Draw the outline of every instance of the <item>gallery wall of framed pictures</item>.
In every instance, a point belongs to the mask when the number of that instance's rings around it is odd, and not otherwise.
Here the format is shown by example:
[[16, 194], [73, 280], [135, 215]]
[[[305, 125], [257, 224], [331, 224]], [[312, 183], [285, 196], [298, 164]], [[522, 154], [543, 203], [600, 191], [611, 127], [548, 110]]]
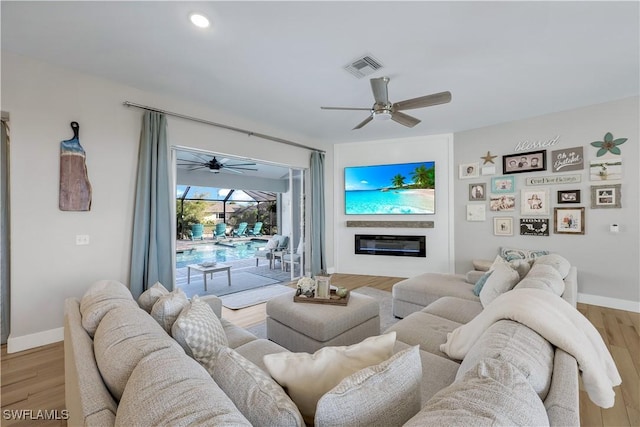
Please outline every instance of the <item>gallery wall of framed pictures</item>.
[[473, 179], [468, 188], [467, 220], [476, 222], [493, 221], [493, 235], [498, 236], [529, 236], [544, 237], [552, 234], [561, 236], [586, 234], [588, 227], [588, 209], [622, 209], [622, 188], [623, 180], [621, 147], [627, 138], [614, 138], [612, 132], [607, 132], [602, 140], [585, 141], [583, 145], [563, 147], [558, 136], [538, 145], [537, 150], [527, 150], [517, 144], [515, 152], [497, 155], [487, 151], [486, 156], [480, 156], [484, 163], [471, 160], [458, 165], [460, 179]]

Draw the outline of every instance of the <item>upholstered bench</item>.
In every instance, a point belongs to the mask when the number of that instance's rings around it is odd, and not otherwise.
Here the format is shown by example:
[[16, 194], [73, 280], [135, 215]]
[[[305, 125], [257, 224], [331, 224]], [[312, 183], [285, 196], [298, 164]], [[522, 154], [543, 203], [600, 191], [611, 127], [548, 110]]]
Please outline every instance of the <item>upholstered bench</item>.
[[368, 296], [352, 292], [347, 306], [338, 305], [303, 303], [293, 301], [294, 290], [268, 301], [266, 307], [266, 317], [267, 338], [272, 341], [294, 352], [304, 352], [313, 353], [324, 346], [342, 346], [355, 344], [368, 337], [380, 334], [380, 308], [378, 303], [375, 299]]

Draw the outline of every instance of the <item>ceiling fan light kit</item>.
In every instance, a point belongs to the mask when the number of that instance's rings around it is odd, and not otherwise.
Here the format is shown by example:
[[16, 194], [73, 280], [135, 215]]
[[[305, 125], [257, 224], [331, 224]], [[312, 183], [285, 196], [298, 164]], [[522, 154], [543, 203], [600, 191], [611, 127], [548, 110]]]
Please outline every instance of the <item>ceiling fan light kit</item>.
[[405, 110], [422, 108], [447, 103], [451, 101], [451, 93], [447, 91], [424, 96], [394, 103], [392, 104], [388, 98], [388, 82], [391, 80], [387, 77], [378, 77], [370, 80], [375, 102], [371, 109], [355, 107], [321, 107], [321, 109], [338, 110], [369, 110], [371, 115], [353, 128], [353, 130], [360, 129], [374, 119], [377, 121], [392, 120], [407, 127], [415, 127], [421, 120], [401, 112], [401, 110]]

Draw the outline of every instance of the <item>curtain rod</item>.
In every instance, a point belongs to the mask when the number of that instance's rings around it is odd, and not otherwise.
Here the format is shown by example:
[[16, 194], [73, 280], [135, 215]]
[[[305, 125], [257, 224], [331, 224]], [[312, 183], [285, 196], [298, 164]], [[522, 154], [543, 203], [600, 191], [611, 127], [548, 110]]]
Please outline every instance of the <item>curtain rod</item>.
[[226, 125], [194, 117], [172, 112], [125, 101], [122, 105], [129, 107], [139, 108], [144, 110], [157, 112], [171, 116], [188, 120], [213, 126], [241, 133], [245, 134], [248, 136], [253, 136], [269, 140], [296, 147], [318, 152], [325, 153], [325, 151], [314, 148], [292, 141], [268, 135]]

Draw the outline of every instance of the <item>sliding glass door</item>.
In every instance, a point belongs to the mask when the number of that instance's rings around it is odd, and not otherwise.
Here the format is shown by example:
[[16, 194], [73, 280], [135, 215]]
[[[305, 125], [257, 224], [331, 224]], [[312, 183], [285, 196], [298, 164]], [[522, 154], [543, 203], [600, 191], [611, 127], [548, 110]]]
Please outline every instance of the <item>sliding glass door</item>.
[[305, 271], [305, 213], [304, 206], [305, 202], [304, 191], [304, 179], [305, 171], [298, 169], [290, 169], [289, 178], [289, 191], [290, 199], [289, 208], [290, 230], [290, 256], [284, 258], [284, 267], [289, 269], [291, 273], [291, 279], [303, 276]]

